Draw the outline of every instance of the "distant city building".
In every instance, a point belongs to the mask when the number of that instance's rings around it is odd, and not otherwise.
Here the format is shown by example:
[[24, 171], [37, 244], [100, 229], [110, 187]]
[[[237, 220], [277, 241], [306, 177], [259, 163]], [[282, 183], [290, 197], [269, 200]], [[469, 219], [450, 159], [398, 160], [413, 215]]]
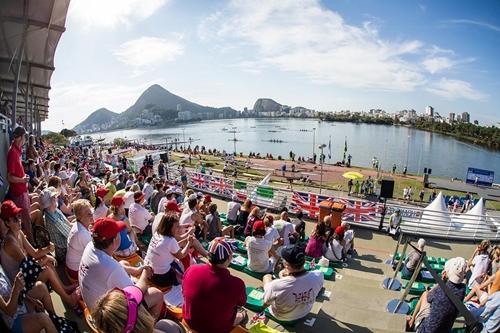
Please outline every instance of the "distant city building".
[[431, 106], [426, 106], [425, 111], [425, 115], [429, 117], [433, 117], [434, 115], [434, 108]]
[[178, 119], [182, 121], [187, 121], [192, 120], [192, 116], [191, 111], [182, 111], [178, 112]]
[[451, 112], [449, 114], [448, 120], [450, 124], [454, 122], [455, 120], [455, 113]]
[[461, 116], [459, 113], [456, 117], [456, 121], [459, 122], [461, 122], [462, 118], [461, 120]]
[[470, 123], [470, 114], [467, 112], [463, 112], [461, 117], [461, 121], [465, 123]]
[[182, 111], [182, 107], [181, 104], [177, 104], [176, 109], [178, 111]]

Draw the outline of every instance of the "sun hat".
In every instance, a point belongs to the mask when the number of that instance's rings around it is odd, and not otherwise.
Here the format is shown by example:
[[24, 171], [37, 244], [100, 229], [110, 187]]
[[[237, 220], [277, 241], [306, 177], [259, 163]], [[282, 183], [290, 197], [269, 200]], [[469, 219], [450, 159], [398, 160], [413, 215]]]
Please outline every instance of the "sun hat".
[[426, 243], [425, 239], [421, 238], [420, 238], [417, 243], [417, 248], [421, 251], [423, 251], [424, 247], [425, 247]]
[[51, 199], [54, 197], [56, 197], [60, 194], [58, 190], [54, 187], [51, 186], [43, 190], [41, 194], [41, 201], [43, 209], [45, 209], [49, 207], [51, 203]]
[[115, 238], [118, 233], [127, 228], [127, 224], [121, 221], [117, 221], [111, 218], [106, 217], [106, 218], [98, 218], [92, 227], [92, 234], [93, 238], [100, 240], [107, 240]]
[[445, 264], [444, 269], [449, 280], [453, 283], [458, 284], [462, 283], [465, 277], [467, 268], [467, 263], [465, 259], [461, 257], [456, 257], [448, 260]]
[[165, 208], [170, 211], [175, 211], [173, 212], [181, 213], [181, 210], [180, 210], [178, 205], [175, 199], [171, 200], [168, 200], [165, 204]]
[[121, 196], [114, 196], [111, 201], [111, 205], [115, 207], [119, 207], [125, 203], [125, 201], [123, 197]]
[[290, 264], [294, 265], [297, 264], [297, 265], [302, 264], [305, 262], [305, 247], [302, 245], [297, 244], [293, 245], [289, 245], [284, 247], [281, 252], [281, 255], [284, 260]]
[[0, 210], [0, 214], [3, 220], [7, 220], [11, 218], [16, 216], [22, 212], [22, 208], [17, 207], [15, 203], [11, 200], [7, 200], [2, 203]]
[[262, 220], [258, 220], [254, 222], [253, 227], [252, 226], [253, 231], [261, 230], [265, 230], [265, 225], [263, 221]]
[[99, 187], [96, 191], [96, 196], [100, 198], [104, 198], [104, 196], [106, 196], [109, 191], [109, 189], [103, 187]]
[[230, 243], [226, 241], [224, 237], [217, 237], [210, 242], [209, 246], [208, 251], [212, 257], [213, 260], [217, 261], [221, 261], [225, 260], [233, 253], [233, 249]]

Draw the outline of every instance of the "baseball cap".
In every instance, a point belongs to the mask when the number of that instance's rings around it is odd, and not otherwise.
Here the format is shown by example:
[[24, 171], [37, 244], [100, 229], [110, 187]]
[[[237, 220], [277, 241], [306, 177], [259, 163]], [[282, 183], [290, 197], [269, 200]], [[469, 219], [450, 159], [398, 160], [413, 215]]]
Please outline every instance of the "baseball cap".
[[282, 258], [287, 262], [293, 265], [298, 264], [303, 264], [305, 261], [305, 247], [302, 245], [296, 244], [294, 245], [290, 245], [286, 246], [282, 249], [281, 254]]
[[207, 195], [204, 196], [204, 200], [205, 202], [209, 202], [210, 203], [212, 201], [211, 196], [207, 194]]
[[119, 207], [125, 203], [125, 201], [123, 197], [121, 196], [114, 196], [111, 201], [111, 205], [117, 207]]
[[14, 138], [17, 138], [22, 136], [26, 134], [26, 131], [24, 127], [20, 126], [19, 126], [15, 128], [12, 135], [13, 135]]
[[17, 207], [15, 203], [11, 200], [7, 200], [2, 203], [0, 210], [0, 214], [2, 218], [2, 219], [7, 220], [18, 215], [22, 210], [22, 208]]
[[181, 213], [181, 210], [180, 210], [178, 205], [176, 201], [177, 200], [168, 200], [165, 205], [165, 208], [170, 211], [174, 211], [178, 213]]
[[115, 238], [118, 233], [123, 230], [127, 228], [127, 226], [124, 222], [115, 220], [111, 218], [106, 217], [106, 218], [98, 218], [92, 227], [92, 234], [93, 238], [100, 240], [107, 240]]
[[225, 260], [233, 253], [233, 249], [230, 243], [226, 241], [224, 237], [217, 237], [210, 242], [208, 250], [212, 257], [215, 261], [221, 261]]
[[113, 181], [118, 179], [119, 178], [118, 174], [115, 173], [115, 174], [110, 175], [109, 180], [109, 181]]
[[456, 257], [448, 260], [445, 264], [444, 269], [449, 280], [453, 283], [458, 284], [462, 283], [465, 277], [467, 268], [467, 264], [464, 258], [460, 257]]
[[261, 230], [265, 230], [265, 225], [263, 221], [262, 220], [258, 220], [254, 222], [253, 227], [252, 226], [253, 231]]
[[96, 196], [102, 198], [105, 196], [106, 196], [109, 191], [110, 190], [103, 187], [101, 187], [96, 190]]

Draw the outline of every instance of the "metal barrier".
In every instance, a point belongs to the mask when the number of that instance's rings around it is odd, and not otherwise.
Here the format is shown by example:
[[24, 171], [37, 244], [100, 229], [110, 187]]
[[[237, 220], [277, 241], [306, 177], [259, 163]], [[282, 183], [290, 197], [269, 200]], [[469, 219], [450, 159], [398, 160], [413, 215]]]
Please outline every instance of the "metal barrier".
[[[338, 201], [343, 203], [346, 207], [342, 219], [354, 225], [367, 228], [378, 229], [383, 219], [383, 227], [387, 226], [392, 213], [399, 209], [402, 217], [401, 230], [406, 234], [460, 240], [480, 241], [484, 239], [495, 241], [500, 241], [500, 216], [484, 215], [454, 214], [450, 212], [436, 211], [404, 205], [379, 203], [356, 198], [337, 197], [311, 192], [298, 191], [267, 185], [260, 185], [256, 182], [234, 179], [188, 171], [188, 186], [194, 190], [208, 193], [225, 198], [231, 198], [234, 194], [242, 201], [248, 198], [254, 203], [259, 206], [278, 211], [284, 207], [293, 213], [301, 211], [311, 219], [317, 219], [319, 215], [319, 203], [325, 200]], [[180, 179], [179, 168], [169, 166], [170, 177], [174, 179]]]
[[[445, 293], [452, 302], [462, 316], [464, 317], [468, 332], [472, 332], [477, 333], [481, 331], [482, 326], [474, 316], [470, 312], [463, 303], [446, 285], [446, 284], [431, 266], [427, 259], [426, 251], [421, 251], [412, 244], [409, 238], [405, 235], [401, 234], [395, 250], [393, 258], [394, 258], [401, 244], [404, 244], [402, 252], [392, 278], [388, 278], [384, 281], [383, 286], [385, 289], [396, 290], [400, 290], [401, 284], [396, 278], [401, 269], [405, 259], [408, 246], [412, 248], [420, 254], [420, 258], [417, 267], [413, 273], [401, 297], [390, 301], [387, 306], [387, 311], [393, 313], [408, 314], [409, 310], [409, 306], [405, 301], [410, 292], [410, 288], [416, 281], [423, 267], [425, 267], [429, 272], [434, 280]], [[399, 283], [399, 288], [393, 288], [398, 285]]]

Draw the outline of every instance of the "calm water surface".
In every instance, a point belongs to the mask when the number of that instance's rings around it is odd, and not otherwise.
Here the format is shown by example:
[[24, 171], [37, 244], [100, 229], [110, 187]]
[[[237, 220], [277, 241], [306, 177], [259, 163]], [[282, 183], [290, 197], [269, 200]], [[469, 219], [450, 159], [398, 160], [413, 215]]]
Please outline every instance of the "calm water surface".
[[[482, 168], [495, 171], [495, 182], [500, 182], [500, 153], [492, 151], [442, 135], [403, 127], [365, 124], [319, 122], [311, 119], [234, 119], [230, 120], [217, 120], [186, 124], [182, 126], [160, 129], [134, 129], [95, 134], [93, 138], [105, 138], [107, 142], [117, 137], [140, 140], [149, 143], [163, 143], [167, 139], [172, 140], [188, 141], [190, 137], [195, 140], [191, 145], [204, 145], [208, 148], [215, 148], [229, 152], [237, 151], [247, 154], [251, 151], [263, 154], [270, 153], [276, 157], [281, 155], [287, 158], [291, 149], [298, 156], [311, 157], [313, 152], [313, 133], [315, 153], [319, 156], [318, 144], [327, 144], [324, 152], [327, 156], [327, 164], [343, 160], [344, 140], [347, 139], [348, 153], [352, 155], [352, 164], [369, 167], [374, 156], [378, 158], [383, 169], [389, 170], [395, 162], [400, 171], [408, 161], [408, 168], [411, 173], [422, 173], [424, 167], [432, 168], [432, 175], [465, 178], [468, 167]], [[328, 161], [328, 146], [330, 135], [332, 144], [332, 157]], [[281, 143], [270, 143], [272, 139], [284, 141]], [[232, 141], [234, 134], [238, 140], [236, 143]], [[228, 133], [234, 129], [237, 133]]]

